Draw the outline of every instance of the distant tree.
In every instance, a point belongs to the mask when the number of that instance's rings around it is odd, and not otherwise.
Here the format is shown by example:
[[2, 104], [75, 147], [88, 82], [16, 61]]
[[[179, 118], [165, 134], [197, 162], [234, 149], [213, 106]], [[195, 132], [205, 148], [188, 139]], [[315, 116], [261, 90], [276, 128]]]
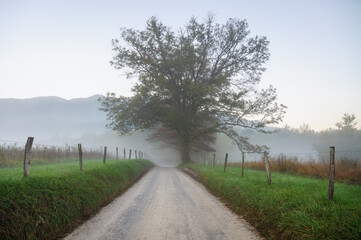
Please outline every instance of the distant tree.
[[314, 131], [309, 124], [304, 123], [297, 129], [300, 134], [305, 133], [314, 133]]
[[356, 126], [357, 122], [355, 122], [356, 117], [352, 114], [345, 113], [343, 117], [341, 122], [336, 123], [337, 128], [340, 130], [356, 130]]
[[246, 20], [229, 19], [224, 25], [216, 24], [213, 17], [209, 16], [204, 23], [199, 23], [194, 17], [181, 29], [176, 33], [153, 17], [149, 19], [145, 30], [121, 29], [121, 40], [113, 39], [113, 49], [116, 54], [110, 64], [118, 69], [126, 69], [128, 77], [137, 77], [139, 81], [132, 89], [134, 96], [130, 97], [117, 97], [111, 92], [102, 100], [102, 110], [106, 111], [110, 127], [122, 134], [128, 134], [138, 130], [152, 129], [153, 133], [150, 138], [178, 146], [183, 163], [190, 161], [190, 152], [197, 150], [212, 151], [216, 133], [223, 133], [233, 140], [241, 150], [263, 151], [265, 147], [251, 144], [246, 137], [241, 136], [237, 128], [249, 128], [261, 132], [268, 133], [273, 132], [265, 129], [265, 125], [278, 123], [283, 119], [285, 106], [276, 103], [276, 91], [271, 85], [268, 89], [257, 90], [256, 87], [264, 70], [264, 63], [269, 59], [268, 44], [266, 37], [249, 37], [249, 32]]
[[322, 155], [322, 153], [326, 153], [326, 157], [330, 146], [336, 146], [336, 156], [346, 158], [356, 159], [361, 161], [361, 130], [358, 130], [356, 127], [357, 122], [355, 122], [356, 118], [355, 118], [354, 114], [349, 114], [345, 113], [342, 118], [342, 121], [336, 123], [337, 129], [329, 129], [322, 131], [318, 134], [318, 141], [314, 144], [314, 148]]

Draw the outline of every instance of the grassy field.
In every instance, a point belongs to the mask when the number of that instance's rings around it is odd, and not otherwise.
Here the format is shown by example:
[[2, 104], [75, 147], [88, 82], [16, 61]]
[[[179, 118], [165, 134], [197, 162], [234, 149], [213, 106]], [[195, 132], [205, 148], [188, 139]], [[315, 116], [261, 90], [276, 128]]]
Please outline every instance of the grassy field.
[[0, 239], [54, 239], [73, 229], [80, 222], [93, 214], [102, 206], [106, 204], [122, 192], [139, 178], [145, 171], [153, 166], [151, 162], [144, 160], [119, 161], [117, 164], [115, 160], [110, 160], [104, 165], [101, 160], [85, 160], [83, 163], [83, 172], [80, 172], [78, 163], [74, 162], [31, 166], [30, 177], [23, 177], [22, 168], [0, 168]]
[[188, 164], [183, 166], [194, 170], [200, 175], [199, 180], [214, 194], [220, 197], [233, 211], [242, 216], [249, 222], [258, 229], [263, 236], [268, 239], [361, 239], [361, 187], [356, 185], [350, 185], [335, 182], [334, 201], [327, 200], [328, 180], [305, 177], [282, 173], [272, 173], [272, 184], [268, 186], [265, 171], [245, 169], [244, 177], [241, 177], [241, 169], [237, 167], [228, 167], [226, 173], [223, 172], [223, 166], [218, 166], [214, 169], [210, 166], [203, 166], [196, 164]]
[[[300, 160], [296, 157], [291, 157], [280, 155], [276, 157], [270, 157], [270, 166], [272, 171], [281, 172], [286, 172], [291, 173], [297, 175], [307, 176], [319, 178], [328, 178], [329, 174], [329, 160], [320, 160], [316, 161], [311, 159], [307, 161], [303, 160]], [[335, 163], [336, 173], [336, 181], [348, 183], [361, 185], [361, 161], [354, 159], [338, 158]], [[265, 163], [262, 161], [246, 161], [244, 165], [248, 168], [258, 170], [265, 170]], [[240, 167], [242, 163], [232, 163], [228, 165]]]

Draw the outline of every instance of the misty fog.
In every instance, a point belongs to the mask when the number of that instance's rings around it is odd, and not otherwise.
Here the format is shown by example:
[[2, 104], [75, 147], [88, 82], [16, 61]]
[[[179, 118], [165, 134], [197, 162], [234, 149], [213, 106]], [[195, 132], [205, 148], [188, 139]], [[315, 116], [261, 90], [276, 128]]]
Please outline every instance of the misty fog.
[[[144, 151], [149, 155], [150, 159], [160, 165], [169, 166], [174, 166], [180, 163], [179, 153], [176, 149], [166, 148], [161, 144], [147, 141], [148, 132], [137, 132], [130, 136], [119, 136], [116, 132], [106, 128], [106, 114], [99, 110], [100, 104], [97, 99], [101, 96], [96, 95], [88, 98], [67, 100], [55, 97], [47, 97], [27, 99], [0, 99], [1, 114], [0, 121], [0, 144], [14, 144], [13, 141], [19, 145], [23, 144], [28, 136], [36, 137], [34, 144], [53, 145], [58, 146], [82, 144], [84, 148], [101, 148], [107, 145], [109, 154], [114, 154], [115, 147], [119, 147], [121, 157], [125, 147], [128, 153], [129, 149]], [[241, 130], [243, 135], [248, 137], [253, 144], [270, 146], [270, 155], [276, 155], [281, 153], [291, 156], [296, 156], [300, 159], [317, 159], [317, 154], [313, 146], [317, 141], [317, 135], [306, 125], [299, 129], [281, 128], [277, 133], [269, 134], [258, 133], [252, 130]], [[230, 162], [239, 162], [241, 158], [241, 153], [235, 145], [224, 135], [218, 134], [214, 148], [216, 152], [216, 159], [219, 163], [224, 160], [224, 156], [228, 152]], [[211, 158], [212, 153], [194, 153], [193, 158]], [[246, 160], [259, 160], [263, 156], [258, 154], [246, 154]]]

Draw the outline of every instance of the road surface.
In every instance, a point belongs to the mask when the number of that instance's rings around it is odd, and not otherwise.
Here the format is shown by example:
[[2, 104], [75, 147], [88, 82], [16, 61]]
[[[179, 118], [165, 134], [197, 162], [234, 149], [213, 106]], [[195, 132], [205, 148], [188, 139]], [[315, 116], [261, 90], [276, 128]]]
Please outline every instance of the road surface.
[[261, 239], [255, 231], [248, 224], [231, 212], [199, 183], [183, 172], [175, 168], [168, 168], [156, 167], [151, 170], [130, 189], [107, 206], [103, 208], [100, 212], [66, 237], [65, 240], [82, 239], [86, 240], [99, 239], [131, 239], [148, 240], [193, 239], [197, 240], [208, 239], [228, 239], [232, 240], [253, 239]]

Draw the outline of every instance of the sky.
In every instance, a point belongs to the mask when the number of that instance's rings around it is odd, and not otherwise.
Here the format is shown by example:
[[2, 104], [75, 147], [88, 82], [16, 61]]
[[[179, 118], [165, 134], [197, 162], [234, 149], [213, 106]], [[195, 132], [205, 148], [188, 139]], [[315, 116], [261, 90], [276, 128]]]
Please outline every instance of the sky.
[[272, 85], [277, 89], [278, 101], [289, 108], [281, 126], [286, 124], [296, 128], [305, 123], [318, 130], [334, 127], [344, 113], [355, 114], [359, 129], [361, 126], [361, 0], [306, 0], [294, 1], [268, 0], [200, 1], [193, 0], [175, 1], [135, 0], [131, 1], [56, 0], [49, 1], [31, 0], [0, 0], [0, 98], [28, 98], [40, 96], [57, 96], [67, 99], [83, 97], [111, 92], [126, 96], [131, 96], [130, 89], [137, 79], [126, 79], [123, 73], [111, 67], [109, 63], [113, 55], [111, 44], [111, 39], [118, 38], [122, 27], [144, 29], [146, 22], [151, 16], [155, 16], [166, 25], [170, 26], [176, 31], [192, 17], [202, 20], [210, 13], [216, 14], [217, 23], [225, 23], [228, 18], [247, 19], [252, 36], [259, 35], [267, 37], [270, 42], [269, 48], [271, 56], [259, 87]]

